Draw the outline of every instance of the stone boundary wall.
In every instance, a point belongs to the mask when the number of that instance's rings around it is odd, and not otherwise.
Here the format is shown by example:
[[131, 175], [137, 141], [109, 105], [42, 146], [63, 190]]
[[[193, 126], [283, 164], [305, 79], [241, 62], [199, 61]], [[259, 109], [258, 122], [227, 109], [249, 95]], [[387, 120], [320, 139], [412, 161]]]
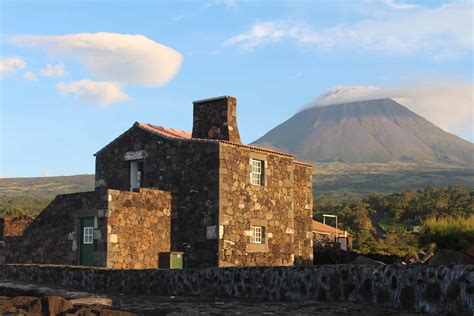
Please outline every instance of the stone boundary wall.
[[325, 301], [346, 301], [373, 304], [413, 311], [435, 313], [451, 313], [457, 315], [472, 315], [474, 311], [474, 266], [435, 266], [431, 267], [413, 266], [402, 267], [392, 266], [343, 265], [285, 267], [243, 267], [172, 270], [114, 270], [103, 268], [91, 268], [67, 266], [0, 264], [0, 279], [30, 282], [48, 285], [52, 284], [84, 291], [97, 292], [157, 295], [183, 295], [206, 296], [225, 298], [247, 298], [267, 300], [279, 300], [302, 301], [306, 300]]
[[0, 259], [4, 260], [8, 263], [27, 263], [50, 264], [77, 264], [77, 249], [74, 248], [74, 237], [70, 233], [75, 231], [75, 217], [84, 216], [96, 209], [102, 209], [106, 208], [106, 195], [102, 192], [91, 191], [68, 194], [57, 195], [53, 201], [45, 208], [23, 232], [22, 236], [7, 237], [3, 238], [4, 244], [2, 249], [0, 246]]

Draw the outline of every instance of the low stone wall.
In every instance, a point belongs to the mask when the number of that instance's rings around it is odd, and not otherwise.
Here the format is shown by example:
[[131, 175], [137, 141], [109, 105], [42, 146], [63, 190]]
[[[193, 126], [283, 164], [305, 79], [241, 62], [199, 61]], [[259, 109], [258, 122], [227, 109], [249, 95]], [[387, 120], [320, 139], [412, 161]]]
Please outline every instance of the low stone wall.
[[103, 268], [91, 268], [66, 266], [26, 265], [7, 264], [0, 266], [0, 279], [22, 281], [44, 284], [53, 284], [79, 290], [97, 292], [158, 295], [185, 295], [208, 296], [226, 298], [247, 298], [269, 300], [283, 300], [302, 301], [306, 300], [327, 301], [344, 301], [374, 304], [407, 310], [435, 313], [447, 312], [461, 315], [474, 313], [474, 266], [436, 266], [432, 267], [412, 266], [404, 267], [388, 266], [340, 265], [324, 266], [215, 268], [175, 270], [114, 270]]
[[85, 212], [89, 212], [93, 209], [102, 208], [106, 207], [105, 194], [93, 191], [59, 195], [49, 204], [33, 222], [26, 227], [21, 236], [3, 237], [4, 247], [0, 247], [0, 259], [7, 263], [73, 264], [77, 263], [77, 252], [73, 245], [73, 241], [70, 237], [70, 233], [75, 231], [75, 227], [74, 217]]

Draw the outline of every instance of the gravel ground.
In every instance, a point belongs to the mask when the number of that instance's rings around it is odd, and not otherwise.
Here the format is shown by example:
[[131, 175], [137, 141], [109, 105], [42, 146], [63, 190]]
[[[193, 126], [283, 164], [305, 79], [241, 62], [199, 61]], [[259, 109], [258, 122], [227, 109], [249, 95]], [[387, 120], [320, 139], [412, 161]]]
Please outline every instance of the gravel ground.
[[123, 295], [119, 296], [114, 296], [114, 308], [128, 311], [144, 315], [252, 315], [362, 315], [367, 316], [378, 315], [382, 316], [401, 315], [421, 315], [416, 313], [410, 313], [378, 306], [343, 302], [339, 303], [321, 302], [281, 302], [246, 300], [227, 300], [207, 298], [187, 297], [167, 297], [145, 296], [130, 296]]

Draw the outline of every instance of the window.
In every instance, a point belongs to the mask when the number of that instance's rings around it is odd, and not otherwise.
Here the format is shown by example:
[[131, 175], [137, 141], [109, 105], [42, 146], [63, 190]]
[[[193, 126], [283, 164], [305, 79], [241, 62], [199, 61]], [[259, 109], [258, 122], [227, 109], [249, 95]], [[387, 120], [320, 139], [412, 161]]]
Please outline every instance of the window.
[[139, 161], [138, 164], [137, 177], [137, 181], [138, 187], [142, 187], [143, 183], [143, 161]]
[[144, 171], [144, 165], [143, 160], [135, 160], [130, 162], [130, 191], [135, 191], [139, 188], [143, 186], [144, 174], [143, 169]]
[[265, 228], [261, 226], [252, 226], [252, 228], [251, 233], [252, 231], [251, 239], [251, 243], [258, 244], [263, 244], [264, 242], [264, 238]]
[[263, 170], [264, 162], [265, 161], [252, 159], [252, 167], [251, 178], [251, 182], [253, 185], [257, 185], [259, 186], [263, 185]]
[[93, 244], [93, 227], [84, 227], [83, 230], [83, 243], [86, 244]]

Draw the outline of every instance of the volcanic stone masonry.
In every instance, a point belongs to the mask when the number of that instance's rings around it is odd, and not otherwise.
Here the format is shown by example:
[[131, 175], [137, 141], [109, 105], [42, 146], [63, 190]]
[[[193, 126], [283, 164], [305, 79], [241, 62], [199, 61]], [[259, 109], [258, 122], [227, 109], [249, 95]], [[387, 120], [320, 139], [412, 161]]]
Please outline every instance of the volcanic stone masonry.
[[392, 265], [381, 266], [369, 265], [340, 265], [285, 267], [256, 267], [189, 269], [177, 270], [112, 270], [103, 268], [27, 265], [1, 265], [0, 270], [0, 280], [16, 280], [34, 284], [55, 285], [82, 291], [167, 296], [193, 296], [229, 298], [250, 298], [256, 300], [353, 302], [378, 305], [412, 311], [452, 315], [472, 315], [474, 311], [474, 266], [470, 265], [424, 267], [419, 265], [400, 267]]
[[[295, 249], [298, 263], [312, 264], [312, 240], [311, 227], [304, 224], [310, 223], [312, 218], [311, 177], [312, 167], [304, 165], [296, 165], [292, 156], [286, 154], [260, 151], [250, 148], [239, 146], [232, 143], [222, 143], [220, 147], [220, 155], [221, 159], [219, 189], [220, 223], [223, 233], [219, 246], [219, 266], [262, 266], [269, 265], [286, 266], [295, 264]], [[252, 159], [257, 159], [263, 162], [264, 186], [253, 186], [248, 179], [252, 169]], [[265, 227], [266, 238], [262, 244], [250, 244], [250, 228], [254, 225]], [[298, 176], [299, 184], [295, 189], [296, 183], [294, 173], [296, 167], [301, 174], [310, 175], [304, 178]], [[295, 226], [307, 230], [295, 233]], [[295, 206], [298, 206], [298, 216], [295, 216]], [[305, 252], [301, 249], [306, 247]]]
[[[25, 231], [22, 237], [4, 239], [5, 247], [0, 252], [6, 262], [62, 263], [101, 266], [117, 269], [145, 269], [158, 268], [160, 253], [180, 252], [184, 254], [184, 268], [224, 266], [288, 266], [296, 264], [312, 264], [312, 235], [311, 231], [312, 211], [312, 166], [295, 160], [292, 155], [263, 148], [241, 144], [236, 116], [236, 101], [234, 97], [225, 96], [194, 102], [193, 133], [138, 122], [95, 154], [96, 162], [96, 191], [58, 196]], [[85, 219], [89, 220], [88, 235], [93, 229], [93, 237], [83, 237], [87, 231], [82, 229]], [[252, 182], [255, 162], [260, 166], [257, 182]], [[257, 241], [252, 236], [260, 228], [261, 238]]]
[[194, 110], [193, 117], [193, 126], [192, 137], [195, 138], [225, 140], [235, 143], [241, 144], [239, 132], [237, 125], [236, 98], [230, 97], [219, 98], [215, 98], [193, 102]]
[[93, 265], [124, 269], [158, 268], [158, 253], [170, 251], [170, 240], [169, 242], [171, 197], [170, 193], [157, 190], [141, 189], [140, 192], [126, 192], [114, 190], [97, 191], [73, 194], [59, 195], [24, 232], [22, 236], [4, 237], [5, 247], [0, 250], [0, 254], [7, 263], [30, 263], [79, 264], [78, 237], [76, 233], [79, 229], [79, 218], [84, 217], [94, 217], [94, 242], [96, 247], [93, 252]]

